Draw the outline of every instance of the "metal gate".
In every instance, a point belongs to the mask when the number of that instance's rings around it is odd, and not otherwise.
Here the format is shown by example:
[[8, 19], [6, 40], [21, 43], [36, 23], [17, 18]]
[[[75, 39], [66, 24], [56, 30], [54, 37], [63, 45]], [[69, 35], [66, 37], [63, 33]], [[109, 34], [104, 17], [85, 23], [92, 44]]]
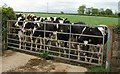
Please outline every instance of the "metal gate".
[[[19, 48], [19, 44], [20, 42], [19, 42], [17, 30], [21, 29], [20, 28], [14, 27], [14, 25], [16, 21], [14, 20], [8, 20], [7, 25], [7, 44], [8, 48], [16, 49], [17, 50], [26, 51], [32, 53], [41, 54], [47, 52], [49, 56], [63, 59], [67, 60], [74, 61], [82, 63], [90, 64], [95, 65], [101, 65], [104, 63], [102, 62], [106, 60], [104, 58], [106, 54], [105, 51], [107, 50], [105, 49], [104, 48], [104, 36], [97, 36], [89, 35], [79, 34], [75, 34], [71, 33], [71, 24], [61, 24], [64, 25], [69, 25], [70, 29], [70, 33], [58, 32], [56, 33], [69, 34], [69, 39], [70, 37], [69, 41], [57, 40], [53, 37], [54, 38], [46, 38], [45, 35], [47, 32], [52, 32], [50, 31], [46, 31], [46, 27], [44, 27], [44, 30], [39, 30], [44, 32], [44, 36], [43, 38], [39, 37], [33, 37], [38, 39], [38, 41], [35, 45], [35, 43], [30, 41], [30, 36], [29, 36], [25, 34], [24, 34], [22, 39], [21, 41], [21, 48]], [[72, 39], [73, 34], [74, 35], [77, 35], [93, 37], [98, 37], [103, 39], [103, 44], [101, 45], [86, 44], [90, 47], [89, 48], [88, 51], [84, 50], [83, 51], [81, 47], [85, 44], [83, 43], [79, 43]], [[64, 42], [67, 42], [67, 47], [62, 47], [62, 44], [64, 44]], [[85, 56], [80, 54], [82, 53], [86, 53], [90, 54], [89, 56]], [[57, 43], [60, 42], [61, 44], [61, 46], [56, 46], [56, 42]], [[43, 25], [52, 24], [57, 24], [55, 23], [49, 23], [45, 22], [45, 24]], [[48, 41], [48, 40], [52, 43], [46, 44], [46, 41]], [[32, 47], [31, 47], [31, 43], [34, 46]], [[73, 44], [76, 47], [72, 47]], [[44, 22], [38, 22], [40, 23], [44, 23]], [[41, 45], [41, 41], [43, 42]], [[77, 47], [78, 45], [79, 47], [79, 48]], [[76, 25], [79, 26], [81, 25]], [[32, 51], [31, 49], [32, 48]]]

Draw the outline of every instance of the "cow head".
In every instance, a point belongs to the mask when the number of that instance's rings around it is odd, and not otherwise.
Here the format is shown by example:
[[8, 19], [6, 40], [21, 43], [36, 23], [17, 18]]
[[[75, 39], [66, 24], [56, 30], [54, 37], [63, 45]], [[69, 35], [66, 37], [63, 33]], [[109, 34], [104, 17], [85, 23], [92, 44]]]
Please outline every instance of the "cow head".
[[20, 16], [17, 18], [17, 22], [15, 24], [16, 27], [20, 27], [23, 26], [23, 25], [25, 18], [24, 16]]
[[[104, 34], [104, 45], [107, 41], [107, 38], [108, 34], [106, 30], [108, 29], [106, 27], [104, 30], [104, 27], [96, 26], [98, 27], [86, 27], [86, 28], [83, 33], [83, 34], [97, 36], [101, 36], [102, 37]], [[97, 37], [87, 36], [81, 36], [81, 39], [83, 39], [83, 43], [86, 45], [87, 44], [91, 44], [98, 45], [103, 44], [103, 38]]]

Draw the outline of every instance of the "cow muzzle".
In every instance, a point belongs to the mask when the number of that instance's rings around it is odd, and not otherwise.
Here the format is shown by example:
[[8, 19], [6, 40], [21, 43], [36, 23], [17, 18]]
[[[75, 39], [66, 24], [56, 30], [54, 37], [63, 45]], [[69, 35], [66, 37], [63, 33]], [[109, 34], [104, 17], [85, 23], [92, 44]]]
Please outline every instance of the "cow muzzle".
[[22, 28], [22, 31], [25, 32], [26, 32], [26, 30]]
[[88, 43], [88, 41], [84, 41], [85, 47]]

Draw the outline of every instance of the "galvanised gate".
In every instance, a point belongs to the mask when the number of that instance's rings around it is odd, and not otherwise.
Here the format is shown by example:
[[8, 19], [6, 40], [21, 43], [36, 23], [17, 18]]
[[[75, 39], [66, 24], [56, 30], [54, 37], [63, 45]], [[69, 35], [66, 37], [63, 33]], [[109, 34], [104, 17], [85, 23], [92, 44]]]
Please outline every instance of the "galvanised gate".
[[[14, 25], [16, 21], [17, 20], [8, 20], [7, 25], [7, 44], [8, 48], [16, 49], [17, 50], [26, 51], [32, 53], [41, 54], [47, 52], [49, 56], [63, 59], [77, 62], [89, 64], [96, 65], [102, 65], [104, 61], [108, 60], [107, 59], [106, 55], [109, 53], [105, 52], [109, 50], [108, 49], [104, 47], [108, 47], [108, 44], [105, 45], [104, 42], [104, 35], [102, 36], [85, 35], [83, 34], [75, 34], [71, 33], [71, 25], [73, 24], [61, 24], [64, 25], [69, 25], [70, 29], [70, 33], [60, 32], [58, 32], [56, 33], [69, 34], [69, 39], [70, 37], [69, 41], [57, 40], [54, 36], [51, 38], [46, 38], [45, 35], [46, 33], [51, 32], [53, 31], [48, 31], [46, 30], [46, 26], [44, 26], [44, 30], [40, 30], [38, 31], [43, 31], [44, 33], [44, 37], [32, 37], [35, 38], [39, 41], [37, 43], [33, 42], [31, 42], [30, 37], [32, 36], [26, 35], [24, 32], [24, 34], [21, 41], [21, 49], [19, 45], [20, 42], [18, 36], [17, 30], [21, 29], [20, 28], [14, 27]], [[77, 35], [93, 37], [98, 37], [103, 39], [103, 43], [104, 44], [100, 45], [87, 44], [89, 47], [88, 51], [84, 50], [83, 51], [81, 47], [85, 44], [83, 43], [79, 43], [74, 40], [73, 39], [72, 35]], [[44, 23], [44, 25], [51, 24], [57, 24], [55, 23], [39, 22], [40, 23]], [[88, 56], [80, 55], [82, 54], [80, 53], [86, 53], [91, 55]], [[62, 44], [66, 43], [64, 42], [67, 42], [67, 47], [63, 47]], [[46, 44], [46, 40], [47, 41], [49, 40], [50, 43]], [[59, 41], [60, 45], [56, 45]], [[78, 26], [85, 26], [83, 25], [75, 25]], [[33, 21], [28, 21], [31, 22]], [[30, 46], [33, 45], [32, 47]], [[93, 25], [92, 27], [94, 27]], [[109, 36], [108, 37], [109, 39]]]

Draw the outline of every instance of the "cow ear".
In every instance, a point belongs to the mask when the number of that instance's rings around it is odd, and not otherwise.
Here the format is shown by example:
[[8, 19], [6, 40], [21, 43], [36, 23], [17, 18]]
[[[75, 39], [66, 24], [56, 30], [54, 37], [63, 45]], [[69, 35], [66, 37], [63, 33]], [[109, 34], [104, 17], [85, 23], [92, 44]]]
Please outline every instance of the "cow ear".
[[67, 18], [64, 19], [67, 20]]
[[40, 20], [40, 17], [38, 17], [37, 20]]

